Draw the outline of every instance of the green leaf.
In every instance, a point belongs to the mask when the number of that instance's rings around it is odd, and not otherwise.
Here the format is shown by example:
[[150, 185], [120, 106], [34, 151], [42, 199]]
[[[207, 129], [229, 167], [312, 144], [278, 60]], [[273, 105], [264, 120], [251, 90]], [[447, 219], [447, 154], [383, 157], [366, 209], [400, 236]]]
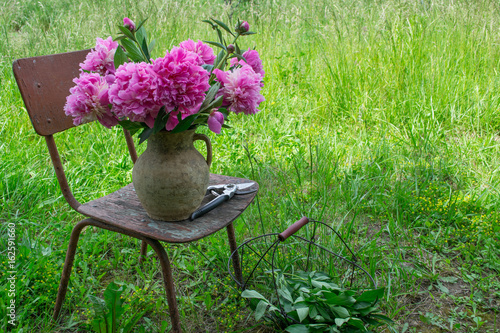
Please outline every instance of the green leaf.
[[107, 309], [106, 304], [104, 300], [98, 297], [91, 295], [88, 296], [93, 305], [95, 313], [100, 316], [105, 317], [107, 313]]
[[237, 53], [233, 53], [234, 57], [239, 58], [237, 59], [242, 60], [247, 63], [246, 59], [241, 55]]
[[309, 306], [309, 316], [314, 319], [318, 314], [318, 310], [317, 310], [316, 306]]
[[136, 30], [142, 29], [140, 28], [144, 25], [143, 24], [149, 19], [147, 18], [145, 19], [139, 23], [139, 24], [136, 28]]
[[338, 317], [342, 318], [346, 318], [350, 316], [350, 315], [349, 311], [346, 308], [339, 306], [335, 307], [331, 307], [332, 310], [336, 313]]
[[149, 51], [150, 55], [151, 53], [154, 49], [156, 44], [156, 40], [154, 38], [150, 43], [148, 47]]
[[365, 326], [363, 321], [361, 319], [355, 318], [350, 318], [348, 322], [348, 324], [357, 328], [363, 331], [364, 332], [368, 331], [367, 330]]
[[305, 318], [307, 318], [309, 314], [309, 307], [305, 306], [306, 307], [296, 308], [296, 309], [298, 317], [300, 322], [303, 322]]
[[449, 289], [438, 281], [437, 284], [438, 289], [442, 292], [446, 294], [449, 294]]
[[120, 333], [128, 333], [132, 331], [132, 330], [139, 320], [141, 320], [144, 315], [150, 310], [149, 307], [140, 312], [139, 312], [131, 318], [126, 321], [122, 326], [124, 327], [122, 332]]
[[217, 82], [211, 86], [206, 95], [205, 99], [201, 105], [200, 108], [200, 113], [204, 111], [207, 107], [213, 100], [213, 99], [219, 90], [220, 88], [220, 83]]
[[206, 110], [210, 110], [214, 108], [217, 108], [221, 106], [223, 102], [223, 97], [222, 95], [220, 96], [214, 100], [207, 106], [202, 110], [201, 108], [200, 111], [201, 112], [202, 112]]
[[383, 297], [385, 289], [385, 286], [381, 288], [372, 290], [365, 291], [363, 294], [356, 298], [356, 302], [370, 302], [372, 303]]
[[233, 33], [226, 24], [218, 20], [212, 18], [213, 21], [229, 33], [233, 36], [236, 36]]
[[449, 276], [447, 277], [440, 277], [439, 279], [444, 282], [451, 283], [456, 283], [458, 280], [458, 278]]
[[181, 121], [179, 123], [171, 132], [172, 133], [178, 133], [187, 130], [193, 123], [196, 118], [197, 118], [198, 114], [194, 114], [187, 117]]
[[335, 318], [335, 324], [339, 327], [341, 327], [344, 323], [348, 322], [350, 318]]
[[[147, 38], [146, 32], [145, 32], [144, 28], [142, 28], [137, 32], [141, 32], [142, 34], [139, 39], [138, 39], [141, 46], [141, 48], [143, 52], [146, 57], [148, 62], [149, 62], [150, 58], [150, 53], [148, 49]], [[138, 35], [139, 37], [139, 34]]]
[[130, 39], [134, 41], [136, 40], [134, 34], [127, 28], [123, 26], [118, 26], [118, 27], [122, 33]]
[[341, 332], [337, 329], [336, 325], [333, 325], [329, 327], [329, 329], [328, 333], [337, 333]]
[[206, 114], [201, 114], [201, 116], [200, 114], [193, 123], [194, 124], [203, 124], [207, 122], [209, 116]]
[[223, 49], [223, 50], [227, 51], [227, 48], [222, 44], [217, 42], [205, 41], [204, 42], [218, 47]]
[[219, 42], [223, 45], [225, 45], [224, 40], [222, 36], [222, 34], [220, 30], [221, 29], [217, 29], [216, 28], [219, 39]]
[[210, 71], [211, 73], [214, 67], [214, 65], [204, 64], [202, 66], [203, 70], [204, 69], [208, 72], [210, 73]]
[[293, 299], [290, 293], [287, 289], [278, 289], [278, 294], [286, 300], [290, 301], [288, 302], [293, 302]]
[[225, 55], [225, 54], [224, 50], [221, 50], [218, 54], [216, 59], [214, 63], [214, 68], [218, 68], [219, 67], [219, 63], [224, 59]]
[[255, 315], [255, 318], [257, 321], [261, 319], [264, 315], [267, 308], [269, 304], [266, 302], [268, 301], [260, 300], [256, 307], [254, 315]]
[[394, 323], [390, 318], [384, 315], [380, 314], [370, 314], [370, 317], [378, 319], [387, 322], [385, 323], [390, 323], [390, 324]]
[[120, 297], [124, 290], [123, 286], [119, 286], [115, 283], [111, 282], [107, 287], [103, 294], [104, 299], [107, 307], [110, 312], [109, 314], [111, 319], [112, 332], [115, 332], [118, 326], [118, 322], [120, 317], [122, 316], [126, 309], [122, 305], [123, 301]]
[[215, 27], [217, 26], [210, 21], [208, 20], [203, 20], [201, 21], [209, 24], [210, 24], [213, 29], [217, 28]]
[[328, 290], [336, 289], [337, 287], [337, 286], [331, 283], [321, 281], [313, 280], [311, 282], [313, 286], [317, 288], [322, 289], [323, 287]]
[[371, 307], [367, 308], [359, 310], [358, 311], [361, 316], [366, 316], [370, 314], [372, 312], [378, 310], [378, 307]]
[[235, 42], [235, 53], [239, 54], [243, 54], [242, 53], [238, 44], [238, 43]]
[[122, 64], [128, 62], [128, 58], [125, 53], [121, 47], [118, 47], [115, 52], [114, 59], [114, 65], [116, 69]]
[[144, 128], [143, 124], [138, 122], [133, 122], [129, 120], [122, 120], [117, 123], [125, 129], [129, 131], [132, 136], [140, 130]]
[[149, 128], [145, 128], [138, 137], [139, 137], [139, 145], [141, 144], [149, 138], [153, 133], [153, 129], [148, 127]]
[[332, 319], [328, 312], [321, 306], [318, 306], [317, 309], [321, 316], [327, 320], [327, 321], [331, 321]]
[[95, 331], [98, 333], [108, 333], [107, 321], [106, 323], [105, 319], [99, 318], [94, 318], [94, 319], [91, 324], [94, 331]]
[[351, 296], [350, 296], [343, 294], [337, 295], [334, 293], [326, 293], [325, 291], [324, 296], [326, 299], [328, 304], [333, 305], [348, 306], [353, 304], [357, 301]]
[[300, 324], [296, 324], [286, 327], [285, 331], [291, 333], [308, 333], [310, 332], [306, 325]]
[[252, 298], [261, 299], [267, 301], [267, 299], [262, 295], [256, 291], [254, 290], [244, 290], [241, 295], [242, 297], [247, 298]]
[[248, 31], [240, 34], [240, 35], [244, 36], [245, 35], [249, 35], [258, 34], [256, 32]]
[[144, 58], [141, 52], [138, 48], [135, 43], [127, 39], [123, 39], [121, 42], [127, 52], [127, 55], [134, 61], [139, 62], [143, 61], [147, 61], [150, 59], [144, 59]]
[[372, 303], [366, 302], [356, 302], [352, 307], [353, 309], [358, 310], [368, 308], [372, 306]]
[[140, 44], [142, 44], [144, 40], [147, 40], [147, 35], [146, 31], [144, 27], [142, 27], [138, 29], [137, 28], [135, 34], [137, 42]]
[[169, 117], [170, 116], [166, 114], [165, 110], [165, 106], [162, 106], [159, 111], [156, 118], [153, 126], [153, 130], [152, 134], [155, 134], [159, 132], [163, 129], [165, 129], [165, 127]]

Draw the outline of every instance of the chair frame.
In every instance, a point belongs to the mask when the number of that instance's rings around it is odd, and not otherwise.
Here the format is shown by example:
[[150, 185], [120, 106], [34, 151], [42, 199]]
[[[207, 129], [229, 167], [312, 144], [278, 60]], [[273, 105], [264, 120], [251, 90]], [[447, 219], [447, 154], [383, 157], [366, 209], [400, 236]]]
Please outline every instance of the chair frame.
[[[61, 132], [74, 126], [71, 117], [65, 116], [62, 110], [74, 77], [79, 75], [79, 63], [83, 62], [89, 50], [14, 60], [13, 65], [14, 75], [34, 128], [39, 135], [44, 136], [59, 184], [64, 198], [74, 210], [88, 217], [75, 225], [71, 234], [52, 318], [58, 320], [65, 298], [80, 234], [85, 227], [92, 226], [130, 236], [141, 240], [139, 263], [145, 258], [148, 244], [156, 252], [161, 266], [173, 332], [182, 332], [170, 260], [160, 241], [171, 243], [182, 243], [194, 241], [205, 237], [225, 227], [227, 231], [230, 250], [233, 255], [233, 265], [237, 278], [242, 282], [242, 274], [239, 260], [234, 258], [237, 247], [233, 222], [254, 199], [256, 192], [235, 198], [201, 217], [198, 225], [180, 222], [160, 222], [161, 226], [144, 214], [139, 227], [134, 228], [133, 223], [124, 228], [118, 223], [106, 219], [97, 214], [98, 209], [93, 209], [87, 203], [82, 205], [74, 196], [68, 183], [54, 137], [55, 133]], [[134, 189], [130, 185], [105, 197], [92, 201], [94, 207], [113, 201], [116, 196], [128, 195], [136, 206]], [[130, 156], [134, 164], [137, 159], [137, 154], [133, 140], [129, 132], [124, 129], [124, 134]], [[249, 182], [245, 179], [211, 174], [211, 183], [230, 182]], [[189, 229], [189, 235], [177, 237], [175, 232], [168, 234], [171, 230], [176, 231]], [[217, 219], [217, 226], [210, 226], [207, 221]]]

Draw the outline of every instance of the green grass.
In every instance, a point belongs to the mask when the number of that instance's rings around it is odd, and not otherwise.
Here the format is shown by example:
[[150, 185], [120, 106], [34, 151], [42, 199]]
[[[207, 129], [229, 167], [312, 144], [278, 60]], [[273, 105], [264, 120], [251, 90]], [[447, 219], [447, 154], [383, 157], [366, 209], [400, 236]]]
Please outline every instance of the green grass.
[[[357, 252], [365, 268], [388, 290], [381, 309], [396, 321], [396, 332], [500, 332], [500, 215], [500, 136], [499, 96], [500, 86], [500, 8], [496, 1], [341, 1], [233, 1], [232, 7], [221, 1], [44, 1], [0, 2], [0, 254], [0, 286], [7, 287], [7, 223], [17, 224], [17, 322], [14, 332], [85, 332], [93, 316], [88, 295], [100, 295], [111, 280], [127, 284], [133, 306], [155, 305], [138, 324], [148, 332], [157, 332], [170, 323], [157, 261], [151, 250], [144, 268], [137, 266], [139, 241], [91, 228], [82, 233], [61, 323], [53, 324], [50, 319], [70, 230], [81, 217], [70, 209], [61, 195], [43, 140], [32, 129], [10, 68], [14, 59], [93, 47], [96, 38], [117, 34], [116, 26], [125, 15], [138, 20], [150, 16], [146, 27], [157, 40], [156, 57], [186, 38], [210, 40], [214, 35], [201, 20], [209, 17], [246, 19], [259, 34], [246, 39], [247, 47], [256, 47], [263, 59], [266, 75], [262, 111], [251, 117], [233, 116], [232, 128], [217, 136], [209, 133], [214, 149], [213, 172], [256, 179], [260, 183], [259, 201], [263, 222], [254, 204], [236, 222], [237, 241], [265, 233], [281, 231], [303, 215], [330, 222]], [[225, 268], [229, 252], [224, 232], [191, 245], [167, 246], [175, 271], [182, 325], [187, 332], [264, 332], [266, 328], [255, 321], [233, 287]], [[108, 130], [96, 124], [78, 127], [56, 137], [71, 187], [79, 201], [87, 201], [116, 190], [131, 180], [131, 165], [120, 130]], [[0, 328], [10, 330], [6, 317], [6, 290], [0, 289]]]

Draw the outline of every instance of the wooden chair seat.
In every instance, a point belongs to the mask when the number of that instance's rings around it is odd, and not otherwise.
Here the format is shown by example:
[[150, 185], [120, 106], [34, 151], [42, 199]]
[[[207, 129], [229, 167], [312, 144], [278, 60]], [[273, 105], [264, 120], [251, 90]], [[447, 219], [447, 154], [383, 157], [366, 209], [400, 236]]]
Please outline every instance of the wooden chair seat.
[[[152, 219], [148, 216], [139, 201], [134, 190], [132, 183], [108, 195], [84, 204], [77, 209], [84, 215], [108, 224], [128, 231], [135, 232], [143, 236], [170, 243], [182, 243], [191, 242], [203, 238], [216, 232], [227, 226], [241, 214], [254, 199], [256, 192], [244, 195], [235, 195], [230, 201], [223, 204], [194, 221], [187, 220], [176, 222], [165, 222]], [[210, 185], [220, 184], [249, 182], [249, 180], [240, 178], [211, 174]], [[207, 195], [202, 203], [202, 205], [213, 199], [213, 195]]]

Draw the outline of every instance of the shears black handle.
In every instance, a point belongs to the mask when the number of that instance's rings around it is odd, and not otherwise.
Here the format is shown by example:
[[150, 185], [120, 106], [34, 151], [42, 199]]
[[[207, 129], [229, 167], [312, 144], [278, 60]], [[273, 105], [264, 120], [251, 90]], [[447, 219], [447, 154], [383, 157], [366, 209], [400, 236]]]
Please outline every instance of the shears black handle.
[[222, 194], [217, 197], [199, 209], [192, 213], [192, 214], [189, 219], [192, 221], [193, 220], [199, 217], [212, 210], [224, 202], [230, 199], [230, 196], [227, 194]]

